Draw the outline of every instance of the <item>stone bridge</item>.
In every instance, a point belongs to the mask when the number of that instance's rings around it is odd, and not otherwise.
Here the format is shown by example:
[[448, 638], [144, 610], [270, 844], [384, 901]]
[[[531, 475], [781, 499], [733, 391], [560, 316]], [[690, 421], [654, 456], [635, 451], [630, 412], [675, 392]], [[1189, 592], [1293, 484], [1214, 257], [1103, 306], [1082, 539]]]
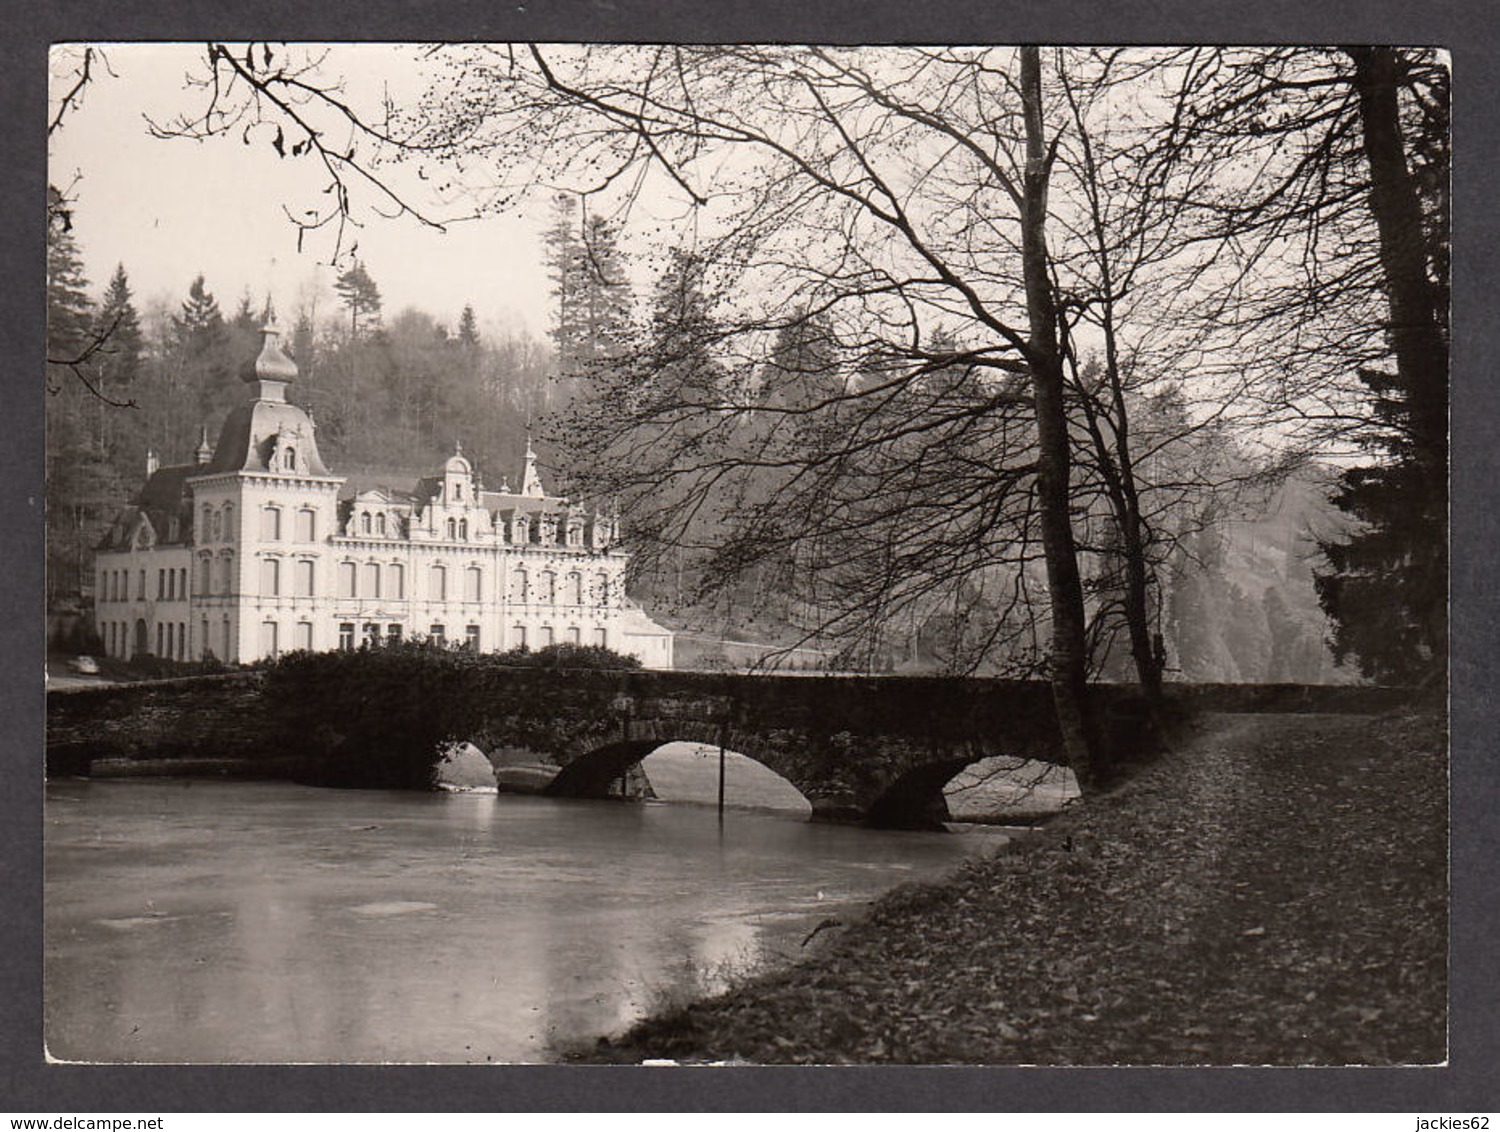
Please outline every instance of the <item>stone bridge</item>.
[[[705, 673], [504, 668], [473, 657], [377, 651], [352, 654], [296, 654], [263, 674], [49, 694], [49, 765], [57, 770], [106, 755], [142, 759], [233, 751], [253, 761], [297, 758], [297, 777], [317, 784], [416, 788], [431, 784], [436, 752], [454, 741], [469, 741], [485, 752], [522, 747], [560, 769], [546, 791], [557, 796], [600, 797], [630, 768], [666, 742], [685, 741], [718, 746], [745, 755], [786, 778], [810, 801], [815, 819], [911, 828], [928, 827], [947, 816], [942, 787], [966, 765], [996, 755], [1060, 761], [1060, 742], [1047, 684], [927, 677], [761, 676]], [[1229, 710], [1377, 710], [1391, 703], [1383, 689], [1250, 686], [1224, 689], [1180, 688], [1175, 694], [1197, 708], [1213, 708], [1221, 697]], [[1120, 750], [1142, 741], [1140, 701], [1128, 686], [1096, 686], [1096, 708]]]

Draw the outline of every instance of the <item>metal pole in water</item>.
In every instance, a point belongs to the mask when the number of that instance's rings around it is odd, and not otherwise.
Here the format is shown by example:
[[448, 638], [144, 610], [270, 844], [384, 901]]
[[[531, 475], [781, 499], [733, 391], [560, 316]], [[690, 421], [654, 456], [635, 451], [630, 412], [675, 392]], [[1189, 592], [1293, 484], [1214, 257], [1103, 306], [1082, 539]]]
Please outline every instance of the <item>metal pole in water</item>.
[[725, 763], [726, 759], [725, 750], [727, 739], [726, 728], [721, 728], [720, 732], [719, 753], [718, 794], [717, 812], [719, 825], [722, 826], [724, 819], [725, 795]]

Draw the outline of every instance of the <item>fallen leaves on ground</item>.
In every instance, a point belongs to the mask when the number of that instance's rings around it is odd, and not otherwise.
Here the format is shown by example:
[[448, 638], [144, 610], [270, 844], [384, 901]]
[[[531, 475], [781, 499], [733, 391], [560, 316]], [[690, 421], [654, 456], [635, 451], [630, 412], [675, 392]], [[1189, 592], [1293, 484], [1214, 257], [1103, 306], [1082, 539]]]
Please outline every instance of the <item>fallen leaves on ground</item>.
[[900, 888], [877, 903], [862, 921], [819, 939], [819, 953], [794, 967], [763, 974], [725, 995], [654, 1018], [578, 1058], [611, 1062], [655, 1058], [763, 1063], [1208, 1064], [1431, 1064], [1446, 1058], [1447, 764], [1443, 720], [1425, 716], [1240, 715], [1207, 717], [1191, 736], [1123, 786], [1065, 815], [1046, 833], [964, 867], [943, 884]]

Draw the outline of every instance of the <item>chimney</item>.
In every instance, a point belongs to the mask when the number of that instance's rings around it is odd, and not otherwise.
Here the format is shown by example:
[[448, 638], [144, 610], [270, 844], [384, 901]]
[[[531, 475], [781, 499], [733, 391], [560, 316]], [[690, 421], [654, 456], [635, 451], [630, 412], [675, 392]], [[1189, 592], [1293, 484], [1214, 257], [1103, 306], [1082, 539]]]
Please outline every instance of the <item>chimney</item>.
[[207, 426], [205, 424], [202, 428], [200, 443], [195, 452], [195, 462], [200, 467], [206, 465], [212, 460], [214, 448], [209, 443]]

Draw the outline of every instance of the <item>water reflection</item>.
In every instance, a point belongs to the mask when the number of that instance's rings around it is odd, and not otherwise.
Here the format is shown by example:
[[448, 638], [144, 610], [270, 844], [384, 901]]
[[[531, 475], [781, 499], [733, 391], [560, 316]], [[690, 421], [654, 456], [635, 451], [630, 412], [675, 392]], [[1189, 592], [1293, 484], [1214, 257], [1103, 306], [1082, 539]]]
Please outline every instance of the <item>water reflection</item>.
[[720, 830], [712, 807], [575, 801], [478, 794], [413, 794], [319, 790], [280, 783], [137, 781], [55, 783], [47, 789], [46, 1008], [48, 1051], [63, 1060], [170, 1062], [508, 1062], [549, 1060], [556, 1048], [620, 1028], [662, 1001], [720, 987], [725, 976], [769, 954], [792, 954], [811, 925], [837, 905], [866, 899], [905, 879], [941, 872], [980, 847], [980, 835], [897, 834], [815, 825], [790, 815], [735, 811]]

